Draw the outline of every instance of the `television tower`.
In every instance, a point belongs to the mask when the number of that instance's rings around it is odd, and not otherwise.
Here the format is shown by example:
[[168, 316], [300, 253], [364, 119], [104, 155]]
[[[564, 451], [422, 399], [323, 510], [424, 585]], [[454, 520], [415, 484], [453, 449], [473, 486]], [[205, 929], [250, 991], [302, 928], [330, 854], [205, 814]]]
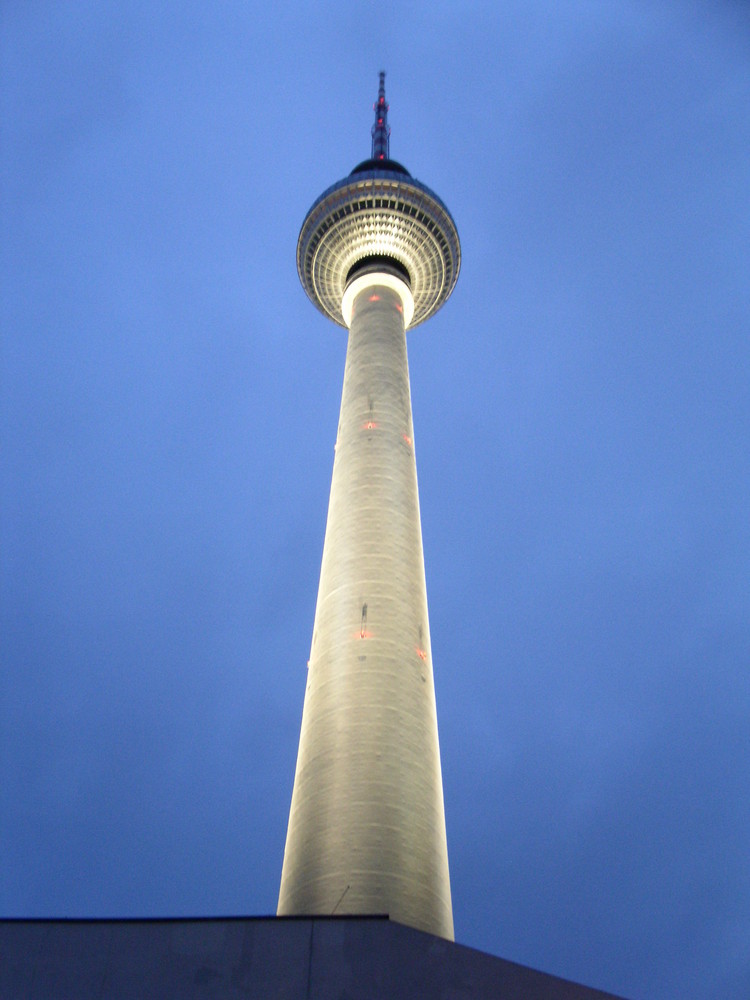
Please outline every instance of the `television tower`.
[[439, 197], [390, 157], [384, 77], [381, 71], [372, 135], [372, 156], [318, 197], [305, 218], [297, 244], [297, 268], [303, 287], [314, 304], [335, 323], [350, 328], [328, 514], [297, 761], [278, 905], [278, 915], [387, 914], [395, 921], [453, 940], [453, 923], [407, 359], [405, 330], [430, 318], [451, 295], [460, 269], [460, 244], [455, 224]]

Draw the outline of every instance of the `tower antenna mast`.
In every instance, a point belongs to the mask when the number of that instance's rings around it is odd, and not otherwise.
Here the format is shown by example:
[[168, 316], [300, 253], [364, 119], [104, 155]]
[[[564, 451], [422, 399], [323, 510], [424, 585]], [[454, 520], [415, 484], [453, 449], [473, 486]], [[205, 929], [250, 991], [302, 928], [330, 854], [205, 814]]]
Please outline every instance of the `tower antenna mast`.
[[378, 97], [377, 101], [373, 106], [375, 113], [375, 121], [371, 129], [372, 141], [372, 160], [389, 160], [389, 148], [390, 128], [387, 122], [387, 116], [389, 107], [385, 99], [385, 71], [380, 71]]

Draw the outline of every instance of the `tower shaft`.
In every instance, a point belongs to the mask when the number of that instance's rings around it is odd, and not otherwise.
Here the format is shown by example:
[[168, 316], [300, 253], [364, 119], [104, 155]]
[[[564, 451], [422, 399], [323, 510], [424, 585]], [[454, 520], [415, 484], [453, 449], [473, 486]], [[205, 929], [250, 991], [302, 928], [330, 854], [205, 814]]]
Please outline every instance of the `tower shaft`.
[[452, 939], [453, 929], [440, 763], [414, 448], [405, 331], [413, 304], [407, 283], [392, 274], [376, 272], [355, 279], [345, 297], [351, 316], [341, 409], [298, 756], [278, 906], [278, 914], [387, 913], [394, 920]]

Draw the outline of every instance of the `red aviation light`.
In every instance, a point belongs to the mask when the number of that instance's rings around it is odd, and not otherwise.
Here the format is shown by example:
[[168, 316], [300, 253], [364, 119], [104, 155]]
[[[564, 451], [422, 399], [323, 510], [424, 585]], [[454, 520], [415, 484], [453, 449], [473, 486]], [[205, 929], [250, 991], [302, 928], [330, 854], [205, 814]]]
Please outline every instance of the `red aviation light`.
[[357, 634], [357, 638], [362, 639], [369, 639], [373, 637], [373, 633], [368, 631], [363, 628]]
[[378, 429], [378, 424], [373, 421], [369, 421], [363, 424], [361, 429], [366, 430], [371, 430]]
[[412, 443], [412, 439], [407, 435], [403, 433], [402, 437], [406, 444], [411, 447]]
[[402, 305], [397, 303], [395, 307], [398, 312], [403, 313], [403, 309]]
[[368, 299], [368, 301], [373, 302], [380, 301], [380, 297], [376, 294], [372, 294]]
[[421, 660], [426, 661], [427, 657], [427, 652], [424, 650], [418, 647], [416, 647], [416, 651]]
[[379, 158], [380, 160], [384, 160], [384, 154], [380, 154]]

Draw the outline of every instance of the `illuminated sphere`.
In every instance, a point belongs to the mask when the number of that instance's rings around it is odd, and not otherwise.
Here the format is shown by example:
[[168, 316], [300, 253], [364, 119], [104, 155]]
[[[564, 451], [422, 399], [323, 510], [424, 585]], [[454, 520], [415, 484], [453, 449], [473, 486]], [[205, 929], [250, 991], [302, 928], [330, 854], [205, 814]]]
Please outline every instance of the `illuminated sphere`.
[[412, 177], [397, 161], [369, 159], [360, 164], [346, 177], [324, 191], [309, 210], [300, 232], [297, 248], [297, 268], [303, 288], [317, 308], [339, 325], [345, 326], [341, 306], [347, 282], [357, 270], [357, 264], [384, 258], [396, 262], [398, 270], [407, 272], [415, 307], [411, 327], [431, 317], [449, 297], [455, 285], [460, 267], [460, 243], [455, 223], [443, 202], [424, 184]]

